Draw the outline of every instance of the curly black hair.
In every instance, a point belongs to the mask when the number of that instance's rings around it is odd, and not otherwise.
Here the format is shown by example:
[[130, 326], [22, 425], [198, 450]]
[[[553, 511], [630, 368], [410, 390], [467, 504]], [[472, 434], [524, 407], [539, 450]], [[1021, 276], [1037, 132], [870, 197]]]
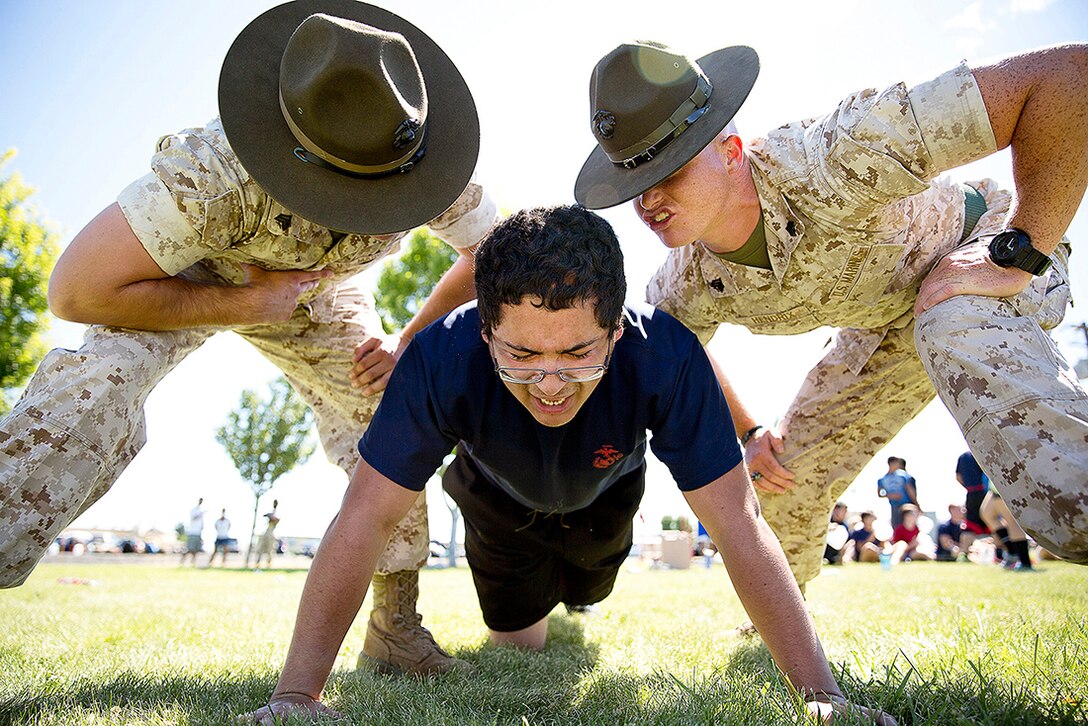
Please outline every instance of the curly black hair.
[[475, 279], [479, 311], [484, 331], [489, 334], [500, 322], [502, 304], [518, 305], [528, 296], [533, 304], [548, 310], [562, 310], [583, 302], [593, 302], [596, 320], [603, 329], [615, 330], [621, 322], [626, 289], [622, 252], [612, 226], [601, 217], [579, 205], [525, 209], [499, 222], [489, 231], [475, 255]]

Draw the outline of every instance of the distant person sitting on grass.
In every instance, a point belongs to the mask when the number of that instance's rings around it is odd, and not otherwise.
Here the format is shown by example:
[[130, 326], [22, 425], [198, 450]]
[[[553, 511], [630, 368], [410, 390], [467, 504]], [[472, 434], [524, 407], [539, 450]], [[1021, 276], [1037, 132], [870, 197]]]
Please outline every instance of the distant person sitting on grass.
[[904, 504], [900, 509], [901, 523], [894, 528], [892, 538], [892, 549], [891, 560], [893, 564], [906, 560], [929, 560], [933, 557], [922, 549], [919, 536], [920, 532], [918, 521], [920, 514], [918, 507], [912, 504]]
[[861, 562], [878, 562], [885, 543], [874, 533], [874, 525], [876, 521], [876, 515], [871, 511], [862, 512], [859, 526], [850, 533], [848, 541], [842, 551], [842, 562], [856, 561]]
[[957, 504], [950, 504], [948, 508], [949, 514], [949, 520], [938, 527], [936, 557], [937, 561], [954, 561], [959, 559], [961, 553], [967, 550], [961, 550], [960, 543], [965, 531], [964, 506]]
[[379, 409], [359, 444], [362, 459], [309, 571], [286, 663], [269, 703], [248, 716], [268, 725], [287, 712], [332, 713], [318, 701], [344, 638], [366, 594], [369, 577], [386, 537], [454, 445], [458, 454], [443, 476], [443, 485], [463, 510], [466, 528], [466, 551], [491, 643], [537, 649], [545, 647], [548, 615], [557, 604], [584, 605], [602, 601], [609, 593], [632, 544], [632, 525], [645, 485], [647, 437], [722, 554], [735, 590], [779, 667], [813, 714], [857, 712], [882, 724], [895, 724], [891, 716], [847, 703], [839, 690], [780, 546], [761, 515], [721, 388], [697, 338], [676, 320], [647, 306], [626, 309], [622, 253], [609, 223], [578, 206], [523, 211], [493, 227], [475, 258], [478, 305], [467, 305], [416, 335], [394, 372]]
[[842, 564], [842, 553], [849, 539], [850, 531], [845, 522], [848, 512], [848, 506], [842, 502], [836, 502], [831, 514], [825, 546], [824, 560], [829, 564], [833, 565]]

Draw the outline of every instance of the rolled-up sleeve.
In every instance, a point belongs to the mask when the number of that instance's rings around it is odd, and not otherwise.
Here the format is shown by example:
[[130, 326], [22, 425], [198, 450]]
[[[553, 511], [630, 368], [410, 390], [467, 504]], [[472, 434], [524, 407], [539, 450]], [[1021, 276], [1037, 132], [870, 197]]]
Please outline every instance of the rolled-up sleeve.
[[991, 153], [996, 146], [980, 91], [969, 68], [962, 64], [936, 78], [908, 89], [901, 82], [878, 93], [871, 89], [854, 94], [843, 101], [833, 113], [808, 129], [806, 146], [815, 162], [816, 175], [810, 182], [823, 186], [828, 196], [823, 200], [830, 209], [816, 216], [834, 215], [838, 199], [853, 214], [924, 191], [931, 180], [943, 172]]
[[152, 171], [125, 188], [118, 197], [118, 202], [130, 226], [151, 257], [167, 274], [175, 275], [200, 260], [231, 246], [241, 238], [243, 227], [243, 209], [239, 170], [228, 167], [233, 157], [222, 154], [200, 131], [191, 130], [162, 138], [151, 162]]
[[429, 228], [440, 238], [454, 248], [463, 249], [472, 247], [480, 242], [499, 217], [496, 204], [480, 183], [472, 181], [448, 210], [428, 224]]
[[996, 151], [996, 142], [982, 95], [972, 72], [964, 62], [960, 65], [930, 81], [913, 87], [908, 95], [921, 135], [937, 173], [965, 164]]

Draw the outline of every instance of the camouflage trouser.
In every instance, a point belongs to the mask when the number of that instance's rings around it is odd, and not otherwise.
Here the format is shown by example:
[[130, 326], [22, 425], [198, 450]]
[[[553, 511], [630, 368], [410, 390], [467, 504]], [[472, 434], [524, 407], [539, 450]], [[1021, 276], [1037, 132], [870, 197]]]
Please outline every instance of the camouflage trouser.
[[915, 336], [920, 357], [943, 402], [958, 422], [977, 461], [997, 487], [1021, 527], [1051, 552], [1073, 562], [1088, 563], [1088, 395], [1044, 329], [1059, 324], [1069, 295], [1067, 284], [1055, 283], [1053, 276], [1048, 290], [1042, 283], [1014, 298], [1000, 299], [971, 296], [953, 298], [924, 313], [917, 321]]
[[[91, 325], [80, 350], [55, 349], [46, 356], [11, 414], [0, 423], [0, 588], [21, 585], [59, 532], [107, 491], [145, 443], [144, 403], [152, 388], [184, 358], [220, 329], [206, 328], [156, 333]], [[314, 411], [322, 443], [330, 460], [351, 475], [358, 460], [356, 443], [375, 411], [380, 396], [363, 397], [349, 385], [348, 374], [355, 345], [381, 327], [368, 294], [351, 280], [320, 296], [285, 323], [234, 329], [279, 367]], [[425, 501], [422, 495], [391, 537], [377, 568], [381, 573], [420, 568], [428, 554], [428, 538]]]
[[785, 451], [779, 460], [796, 475], [795, 486], [782, 494], [758, 493], [764, 517], [780, 540], [794, 576], [802, 587], [819, 573], [831, 508], [868, 462], [896, 433], [935, 397], [935, 391], [914, 349], [912, 324], [901, 330], [890, 330], [859, 374], [852, 373], [849, 352], [856, 339], [871, 331], [842, 330], [835, 345], [810, 372], [782, 422], [781, 432], [785, 438]]
[[785, 452], [779, 459], [796, 474], [796, 486], [784, 494], [759, 493], [765, 518], [780, 539], [794, 575], [801, 587], [819, 573], [831, 507], [876, 453], [938, 393], [963, 431], [971, 449], [1026, 531], [1054, 553], [1076, 562], [1088, 562], [1088, 396], [1046, 332], [1061, 322], [1068, 300], [1068, 247], [1061, 246], [1050, 274], [1037, 278], [1029, 288], [1013, 298], [953, 297], [899, 329], [891, 329], [860, 371], [851, 370], [850, 351], [873, 331], [842, 330], [830, 352], [811, 370], [784, 419]]

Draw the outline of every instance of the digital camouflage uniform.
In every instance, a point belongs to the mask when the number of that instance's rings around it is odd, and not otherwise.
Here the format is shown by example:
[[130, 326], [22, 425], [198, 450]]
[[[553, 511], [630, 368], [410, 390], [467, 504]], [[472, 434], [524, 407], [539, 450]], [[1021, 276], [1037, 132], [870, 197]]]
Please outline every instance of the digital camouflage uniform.
[[[364, 397], [348, 383], [353, 351], [366, 337], [383, 332], [370, 297], [353, 277], [397, 247], [405, 233], [380, 238], [356, 234], [341, 235], [297, 217], [266, 195], [233, 155], [217, 118], [202, 129], [190, 129], [162, 138], [151, 162], [152, 172], [125, 188], [118, 200], [128, 222], [154, 261], [167, 273], [198, 282], [238, 285], [245, 279], [241, 262], [272, 270], [330, 270], [335, 274], [305, 296], [287, 323], [233, 327], [281, 370], [314, 411], [322, 443], [329, 459], [351, 475], [358, 457], [356, 445], [381, 396]], [[0, 426], [0, 587], [21, 584], [59, 532], [107, 491], [145, 442], [143, 407], [148, 394], [182, 359], [223, 328], [213, 327], [157, 332], [91, 325], [79, 351], [55, 349], [46, 356], [18, 404]], [[430, 224], [430, 229], [456, 248], [476, 244], [496, 218], [496, 207], [479, 185], [471, 182], [453, 206]], [[429, 550], [424, 500], [422, 496], [392, 536], [378, 566], [379, 573], [419, 569]]]
[[1068, 244], [1059, 245], [1051, 270], [1014, 298], [956, 297], [936, 306], [914, 321], [913, 306], [923, 279], [943, 255], [961, 244], [988, 244], [989, 236], [1003, 228], [1012, 197], [990, 180], [969, 183], [986, 199], [987, 210], [972, 230], [964, 231], [965, 200], [962, 186], [936, 177], [940, 172], [995, 151], [996, 145], [981, 94], [965, 64], [908, 91], [901, 83], [879, 93], [869, 89], [846, 98], [830, 116], [785, 125], [751, 144], [748, 152], [765, 226], [772, 271], [726, 262], [697, 243], [674, 250], [647, 287], [648, 300], [686, 323], [706, 344], [721, 322], [740, 324], [759, 334], [796, 334], [826, 325], [840, 328], [833, 346], [809, 374], [782, 421], [785, 451], [779, 460], [796, 474], [796, 485], [785, 494], [760, 493], [764, 515], [780, 539], [800, 585], [818, 575], [830, 508], [877, 452], [939, 392], [984, 468], [998, 485], [1021, 523], [1045, 546], [1073, 560], [1088, 561], [1088, 397], [1046, 333], [1061, 321], [1068, 301]]

